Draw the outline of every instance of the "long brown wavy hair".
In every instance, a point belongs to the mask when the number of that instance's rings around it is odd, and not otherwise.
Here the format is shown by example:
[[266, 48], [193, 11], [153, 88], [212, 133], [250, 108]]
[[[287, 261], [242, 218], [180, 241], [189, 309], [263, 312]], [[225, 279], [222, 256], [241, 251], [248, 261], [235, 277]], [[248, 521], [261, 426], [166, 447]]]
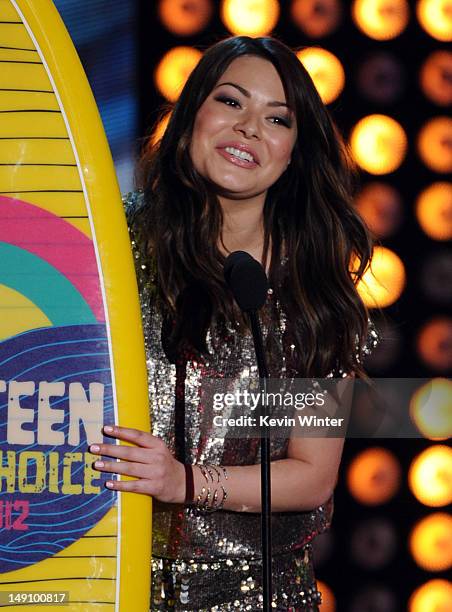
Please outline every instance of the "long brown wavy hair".
[[[355, 287], [370, 261], [372, 250], [371, 238], [352, 204], [352, 169], [346, 148], [315, 88], [309, 75], [293, 52], [281, 42], [270, 37], [254, 38], [239, 36], [226, 39], [209, 48], [191, 74], [172, 112], [168, 126], [160, 142], [146, 147], [140, 168], [140, 185], [144, 191], [144, 205], [138, 213], [137, 222], [145, 242], [145, 247], [156, 273], [162, 306], [170, 323], [173, 350], [182, 341], [188, 341], [201, 351], [205, 350], [205, 335], [214, 315], [217, 320], [239, 322], [240, 330], [244, 323], [225, 284], [223, 276], [224, 257], [218, 247], [222, 232], [223, 216], [217, 196], [194, 167], [189, 152], [195, 117], [198, 110], [230, 63], [242, 55], [253, 55], [270, 61], [278, 72], [284, 87], [287, 103], [294, 111], [299, 131], [289, 167], [268, 191], [264, 207], [264, 253], [271, 246], [269, 280], [286, 315], [290, 342], [295, 345], [293, 359], [299, 376], [324, 376], [338, 367], [364, 375], [359, 354], [367, 336], [368, 313]], [[352, 260], [358, 262], [353, 272], [349, 270]], [[288, 258], [282, 266], [283, 256]]]

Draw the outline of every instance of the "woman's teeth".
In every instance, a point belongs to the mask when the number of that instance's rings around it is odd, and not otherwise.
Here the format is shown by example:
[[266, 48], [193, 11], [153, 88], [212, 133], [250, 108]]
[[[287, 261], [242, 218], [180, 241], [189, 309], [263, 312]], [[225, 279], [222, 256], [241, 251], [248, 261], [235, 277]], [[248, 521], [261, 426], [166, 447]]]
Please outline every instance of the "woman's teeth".
[[254, 158], [253, 157], [250, 153], [231, 147], [225, 147], [225, 151], [239, 158], [250, 162], [254, 162]]

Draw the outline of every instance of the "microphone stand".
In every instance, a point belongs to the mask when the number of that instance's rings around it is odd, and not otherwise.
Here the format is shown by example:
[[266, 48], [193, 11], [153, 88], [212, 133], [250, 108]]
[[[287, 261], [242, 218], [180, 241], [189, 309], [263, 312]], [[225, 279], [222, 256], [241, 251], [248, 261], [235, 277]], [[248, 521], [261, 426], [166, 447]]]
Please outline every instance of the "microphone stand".
[[[263, 593], [263, 611], [271, 612], [272, 590], [272, 569], [271, 565], [272, 559], [271, 553], [272, 549], [271, 536], [271, 484], [270, 461], [270, 439], [267, 431], [268, 427], [264, 424], [261, 428], [260, 446], [261, 450], [261, 523], [262, 545], [262, 571]], [[267, 396], [267, 387], [269, 375], [266, 361], [259, 318], [256, 310], [249, 310], [248, 314], [253, 338], [259, 375], [260, 384], [264, 399], [261, 403], [261, 415], [265, 417], [268, 413], [268, 407], [265, 400]]]

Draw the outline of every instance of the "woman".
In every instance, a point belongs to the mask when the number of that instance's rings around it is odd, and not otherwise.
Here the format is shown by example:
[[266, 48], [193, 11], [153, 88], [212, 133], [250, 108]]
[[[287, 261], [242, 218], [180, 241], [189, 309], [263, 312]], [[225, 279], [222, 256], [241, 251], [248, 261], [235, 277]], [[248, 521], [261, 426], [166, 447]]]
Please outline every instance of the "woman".
[[[349, 170], [341, 141], [308, 75], [294, 54], [282, 42], [269, 38], [234, 37], [209, 48], [189, 78], [174, 109], [163, 140], [146, 155], [144, 193], [133, 193], [126, 202], [141, 294], [148, 367], [153, 434], [120, 428], [104, 428], [107, 435], [134, 443], [136, 448], [101, 444], [95, 452], [122, 460], [96, 463], [98, 470], [134, 476], [134, 481], [111, 480], [108, 484], [114, 490], [139, 492], [154, 497], [151, 610], [262, 610], [261, 574], [259, 441], [255, 438], [237, 439], [206, 434], [203, 418], [207, 411], [199, 385], [208, 378], [237, 379], [256, 374], [251, 334], [223, 281], [224, 256], [235, 250], [245, 250], [265, 266], [271, 289], [261, 314], [271, 377], [363, 376], [361, 360], [368, 331], [367, 312], [355, 288], [371, 256], [369, 237], [351, 205]], [[317, 610], [320, 599], [312, 568], [311, 540], [330, 525], [332, 500], [343, 443], [341, 438], [293, 438], [272, 440], [273, 580], [273, 610]], [[348, 268], [353, 257], [359, 264], [352, 274]]]

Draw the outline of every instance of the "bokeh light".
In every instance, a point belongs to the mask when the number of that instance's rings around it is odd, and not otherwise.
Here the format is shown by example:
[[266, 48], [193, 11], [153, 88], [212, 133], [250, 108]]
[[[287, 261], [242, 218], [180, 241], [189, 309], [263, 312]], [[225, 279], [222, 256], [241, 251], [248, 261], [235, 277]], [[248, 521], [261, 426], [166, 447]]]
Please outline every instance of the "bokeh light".
[[391, 499], [397, 492], [400, 485], [401, 471], [399, 463], [394, 454], [385, 448], [373, 447], [360, 452], [353, 460], [347, 470], [347, 485], [351, 494], [360, 502], [366, 505], [372, 506], [385, 503]]
[[421, 129], [418, 136], [418, 152], [423, 162], [432, 170], [439, 173], [448, 173], [452, 172], [452, 119], [443, 115], [442, 117], [436, 117], [428, 121]]
[[319, 608], [320, 612], [335, 612], [336, 608], [336, 603], [335, 598], [333, 592], [329, 586], [325, 583], [323, 581], [317, 580], [317, 589], [321, 592], [322, 598], [322, 602]]
[[299, 59], [310, 75], [323, 102], [328, 104], [335, 100], [340, 94], [344, 87], [345, 81], [345, 73], [341, 63], [335, 55], [324, 49], [316, 47], [308, 47], [297, 53]]
[[421, 192], [417, 200], [416, 207], [416, 215], [419, 223], [425, 233], [430, 237], [436, 240], [448, 240], [452, 239], [452, 183], [444, 182], [436, 182]]
[[385, 52], [377, 52], [364, 59], [360, 65], [357, 74], [357, 85], [360, 92], [363, 96], [372, 101], [381, 104], [391, 104], [399, 98], [405, 86], [405, 71], [403, 66], [399, 59], [391, 53]]
[[363, 277], [356, 287], [364, 303], [370, 308], [384, 308], [389, 306], [398, 300], [404, 288], [406, 276], [404, 266], [401, 259], [391, 250], [385, 247], [379, 246], [375, 247], [371, 265], [366, 271]]
[[452, 517], [448, 514], [441, 512], [437, 512], [426, 517], [418, 522], [415, 526], [410, 536], [409, 544], [411, 553], [415, 561], [419, 566], [428, 571], [445, 571], [452, 567]]
[[[347, 608], [347, 612], [400, 612], [400, 608], [393, 591], [386, 587], [379, 585], [372, 584], [372, 585], [361, 588], [351, 596], [351, 604], [349, 608]], [[353, 590], [355, 590], [356, 584]]]
[[368, 36], [377, 40], [388, 40], [397, 37], [406, 28], [409, 18], [409, 8], [406, 0], [355, 0], [352, 7], [352, 17], [358, 27]]
[[413, 395], [410, 404], [410, 414], [413, 421], [418, 429], [424, 437], [436, 440], [445, 440], [452, 436], [452, 381], [444, 378], [435, 378], [420, 387]]
[[431, 300], [440, 304], [449, 305], [452, 301], [452, 253], [446, 247], [434, 252], [427, 257], [423, 263], [419, 279], [421, 288], [424, 294]]
[[394, 234], [399, 227], [402, 219], [402, 205], [400, 196], [397, 190], [393, 187], [387, 184], [380, 182], [371, 182], [364, 186], [356, 198], [355, 203], [358, 211], [366, 223], [373, 235], [378, 238], [384, 238]]
[[211, 18], [213, 10], [211, 0], [160, 0], [158, 10], [160, 19], [165, 27], [174, 34], [178, 36], [190, 36], [196, 34], [206, 27]]
[[371, 174], [380, 175], [395, 171], [401, 164], [405, 156], [407, 148], [407, 136], [399, 123], [386, 115], [374, 114], [363, 118], [354, 126], [350, 138], [350, 143], [353, 155], [359, 166]]
[[320, 38], [329, 35], [338, 27], [341, 17], [341, 6], [338, 0], [293, 0], [291, 7], [291, 15], [293, 20], [296, 24], [305, 34], [311, 38]]
[[202, 56], [201, 52], [191, 47], [179, 46], [168, 51], [163, 57], [156, 68], [155, 75], [155, 83], [157, 88], [164, 97], [173, 102], [176, 101], [186, 81]]
[[410, 598], [408, 604], [408, 612], [452, 612], [452, 583], [443, 579], [433, 579], [416, 589]]
[[450, 0], [419, 0], [415, 10], [420, 24], [429, 35], [438, 40], [447, 42], [452, 40], [452, 10]]
[[420, 81], [421, 87], [425, 95], [432, 101], [438, 105], [443, 106], [449, 106], [452, 102], [452, 53], [444, 50], [432, 52], [423, 65], [420, 72]]
[[263, 36], [269, 34], [274, 28], [279, 18], [279, 13], [280, 9], [278, 0], [223, 0], [221, 7], [221, 18], [228, 30], [236, 35], [247, 35], [253, 37]]
[[417, 349], [420, 357], [428, 367], [439, 372], [446, 372], [452, 368], [452, 319], [447, 317], [435, 317], [426, 323], [421, 329], [417, 338]]
[[390, 562], [394, 556], [397, 546], [397, 539], [393, 523], [383, 518], [372, 518], [359, 523], [352, 534], [350, 552], [356, 564], [364, 568], [374, 570], [382, 568]]
[[438, 507], [445, 506], [452, 503], [452, 449], [443, 444], [437, 444], [428, 448], [415, 457], [410, 467], [408, 475], [408, 480], [409, 486], [414, 496], [422, 503], [427, 506], [434, 507]]

